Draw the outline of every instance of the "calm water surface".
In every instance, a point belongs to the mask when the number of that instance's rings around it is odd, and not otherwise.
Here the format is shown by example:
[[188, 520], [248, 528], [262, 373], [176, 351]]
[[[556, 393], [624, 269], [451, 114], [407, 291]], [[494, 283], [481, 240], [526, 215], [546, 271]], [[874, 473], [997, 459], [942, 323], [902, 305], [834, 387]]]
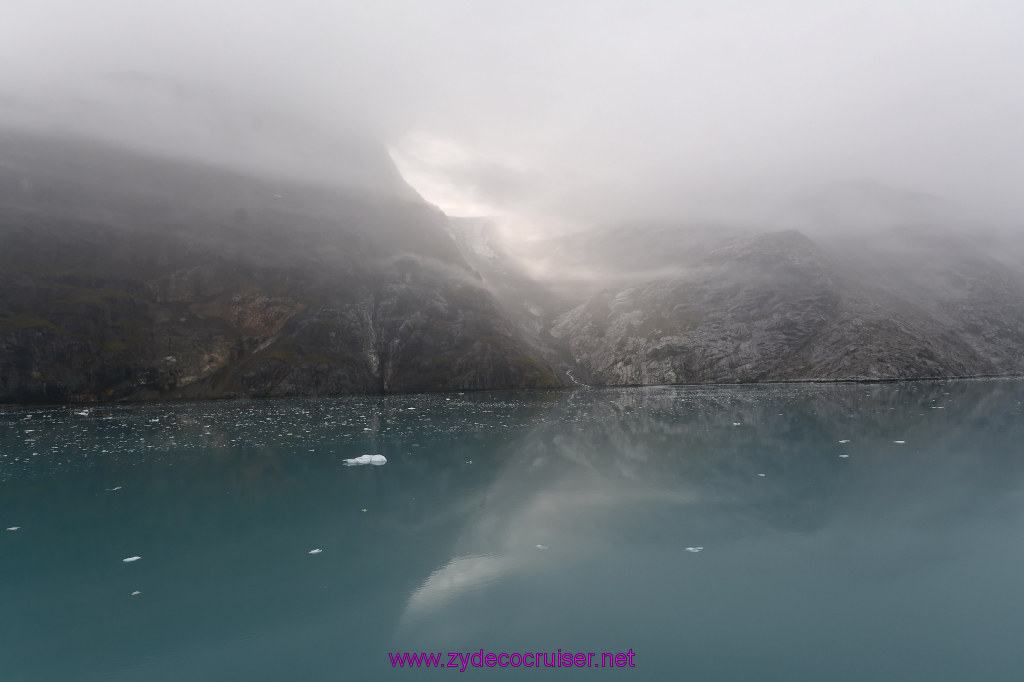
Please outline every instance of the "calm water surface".
[[[654, 388], [99, 407], [0, 411], [0, 680], [368, 680], [393, 678], [715, 680], [1024, 680], [1024, 381], [987, 380], [913, 384]], [[387, 652], [634, 651], [635, 668], [393, 670]], [[377, 452], [389, 458], [385, 466], [344, 467], [343, 459]]]

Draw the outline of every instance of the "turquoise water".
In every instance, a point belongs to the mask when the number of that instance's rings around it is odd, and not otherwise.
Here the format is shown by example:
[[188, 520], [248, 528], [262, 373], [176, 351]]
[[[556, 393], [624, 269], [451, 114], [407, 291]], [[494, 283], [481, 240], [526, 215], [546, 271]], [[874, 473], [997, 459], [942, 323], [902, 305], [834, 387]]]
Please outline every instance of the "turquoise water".
[[[819, 680], [1024, 680], [1024, 380], [988, 380], [939, 383], [652, 388], [120, 406], [0, 411], [0, 680], [261, 680], [435, 678], [476, 679]], [[477, 652], [634, 652], [634, 668], [487, 668], [393, 671], [388, 652]], [[343, 459], [378, 453], [389, 459], [384, 466], [342, 466]]]

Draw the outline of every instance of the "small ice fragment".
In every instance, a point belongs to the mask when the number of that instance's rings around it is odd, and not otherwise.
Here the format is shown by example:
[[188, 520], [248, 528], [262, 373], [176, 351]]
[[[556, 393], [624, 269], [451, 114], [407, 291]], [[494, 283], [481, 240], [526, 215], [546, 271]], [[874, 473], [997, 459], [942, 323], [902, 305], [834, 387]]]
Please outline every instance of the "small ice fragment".
[[123, 560], [124, 563], [134, 562], [142, 558], [140, 557], [142, 556], [132, 556], [124, 559]]
[[845, 444], [850, 442], [849, 438], [837, 441], [841, 444]]
[[372, 431], [373, 429], [369, 427], [364, 427], [363, 430], [366, 431]]
[[117, 486], [113, 488], [107, 488], [106, 491], [115, 491], [120, 490], [123, 488], [121, 486]]
[[385, 456], [378, 454], [366, 454], [355, 458], [345, 459], [343, 463], [346, 466], [365, 465], [363, 464], [384, 465], [387, 461]]
[[362, 508], [361, 511], [363, 512], [367, 512], [367, 508]]
[[904, 440], [894, 440], [893, 443], [898, 444], [905, 444], [906, 441]]
[[141, 594], [141, 592], [137, 590], [131, 593], [131, 596], [136, 596]]
[[739, 426], [742, 424], [739, 422], [733, 422], [732, 425], [735, 426]]
[[693, 553], [695, 553], [699, 552], [703, 550], [703, 546], [697, 546], [693, 547], [686, 547], [686, 551]]
[[545, 545], [539, 544], [537, 544], [536, 547], [537, 549], [544, 550], [549, 549], [549, 547]]
[[407, 410], [415, 410], [415, 408], [414, 407], [411, 407], [407, 408]]
[[322, 553], [323, 550], [319, 548], [315, 548], [307, 553], [313, 555], [317, 554]]
[[757, 476], [761, 477], [765, 477], [767, 475], [764, 473], [758, 473]]
[[14, 526], [6, 528], [7, 531], [16, 531], [20, 529], [22, 527], [18, 526]]
[[847, 454], [841, 454], [837, 457], [842, 458], [848, 458], [851, 456]]
[[88, 416], [90, 412], [87, 408], [83, 410], [73, 412], [77, 415], [84, 416]]
[[472, 460], [468, 460], [467, 462], [466, 460], [466, 464], [472, 464], [473, 462]]

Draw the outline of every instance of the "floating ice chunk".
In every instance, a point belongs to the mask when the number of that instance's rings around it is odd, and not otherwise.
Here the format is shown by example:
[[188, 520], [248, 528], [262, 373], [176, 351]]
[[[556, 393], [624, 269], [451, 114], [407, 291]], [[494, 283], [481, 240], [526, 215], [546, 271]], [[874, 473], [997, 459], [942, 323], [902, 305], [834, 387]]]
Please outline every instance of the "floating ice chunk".
[[16, 531], [20, 529], [22, 527], [18, 526], [14, 526], [6, 528], [7, 531]]
[[842, 458], [848, 458], [851, 456], [848, 454], [841, 454], [837, 457]]
[[549, 547], [545, 545], [539, 544], [537, 544], [536, 547], [537, 549], [544, 550], [549, 549]]
[[142, 558], [141, 556], [132, 556], [124, 559], [123, 558], [123, 562], [127, 563], [134, 562]]
[[137, 590], [131, 593], [131, 596], [137, 596], [141, 594], [141, 592]]
[[307, 553], [313, 555], [317, 554], [322, 553], [323, 550], [319, 548], [315, 548]]
[[760, 477], [764, 477], [767, 475], [764, 473], [758, 473], [757, 476]]
[[84, 409], [80, 411], [75, 411], [74, 414], [82, 416], [87, 416], [91, 413], [88, 409]]
[[117, 486], [113, 488], [108, 488], [104, 490], [108, 491], [117, 491], [122, 489], [122, 486]]
[[343, 463], [345, 466], [366, 465], [364, 464], [382, 465], [388, 461], [385, 456], [378, 454], [366, 454], [355, 458], [345, 459]]
[[732, 425], [735, 426], [740, 426], [741, 424], [741, 422], [733, 422]]
[[467, 459], [466, 464], [472, 464], [473, 462], [472, 460], [468, 460]]
[[849, 438], [837, 441], [841, 444], [845, 444], [850, 442]]
[[905, 444], [906, 441], [904, 440], [894, 440], [893, 443], [898, 444]]
[[703, 546], [696, 546], [692, 547], [686, 547], [686, 551], [693, 553], [695, 553], [699, 552], [703, 550]]
[[363, 508], [362, 507], [361, 512], [366, 512], [368, 511], [367, 508]]

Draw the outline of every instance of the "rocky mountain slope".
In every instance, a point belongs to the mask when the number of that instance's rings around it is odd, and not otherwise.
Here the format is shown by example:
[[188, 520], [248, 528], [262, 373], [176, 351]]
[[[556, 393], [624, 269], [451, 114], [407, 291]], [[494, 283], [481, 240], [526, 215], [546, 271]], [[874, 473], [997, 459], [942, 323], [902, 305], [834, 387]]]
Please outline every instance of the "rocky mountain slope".
[[269, 396], [533, 387], [557, 385], [554, 373], [502, 313], [498, 302], [475, 278], [444, 229], [446, 217], [417, 198], [394, 172], [395, 182], [357, 188], [251, 175], [231, 169], [147, 156], [79, 139], [6, 132], [0, 135], [0, 402], [51, 402], [192, 397]]
[[234, 156], [224, 164], [131, 152], [85, 138], [0, 131], [0, 403], [280, 396], [601, 385], [905, 379], [1024, 374], [1024, 269], [1013, 255], [1020, 242], [971, 239], [964, 231], [911, 222], [867, 233], [841, 222], [846, 209], [828, 219], [844, 229], [761, 231], [720, 226], [622, 225], [551, 238], [536, 255], [542, 267], [530, 270], [503, 243], [499, 231], [485, 219], [451, 219], [417, 197], [382, 153], [365, 144], [330, 148], [345, 157], [342, 171], [332, 172], [329, 154], [318, 161], [323, 183], [300, 173], [274, 175], [265, 153], [251, 169]]
[[828, 380], [879, 380], [1021, 374], [1024, 370], [1024, 280], [1019, 272], [970, 247], [969, 241], [914, 231], [891, 233], [885, 240], [838, 243], [823, 246], [795, 230], [726, 237], [709, 247], [704, 239], [673, 273], [620, 288], [607, 288], [559, 317], [551, 332], [569, 343], [581, 379], [599, 385]]

